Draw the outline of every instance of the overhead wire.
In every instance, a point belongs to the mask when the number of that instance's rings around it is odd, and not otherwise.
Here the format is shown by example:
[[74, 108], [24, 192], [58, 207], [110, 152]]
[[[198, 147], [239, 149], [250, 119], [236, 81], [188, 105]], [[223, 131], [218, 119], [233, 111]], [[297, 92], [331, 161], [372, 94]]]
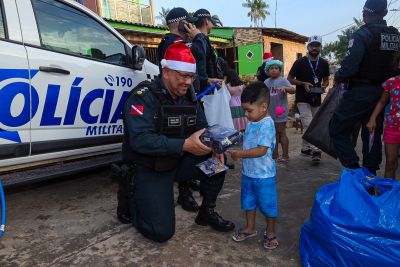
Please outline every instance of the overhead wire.
[[[342, 30], [349, 28], [357, 24], [355, 23], [357, 22], [353, 22], [353, 23], [347, 25], [339, 28], [337, 29], [322, 35], [320, 36], [324, 37], [330, 35], [339, 31]], [[397, 13], [396, 12], [400, 11], [400, 5], [399, 7], [393, 10], [391, 15], [387, 20], [389, 24], [389, 21], [394, 18], [397, 24], [397, 20], [399, 20], [400, 18], [398, 17], [393, 18], [395, 17], [393, 16]], [[390, 6], [400, 0], [391, 0], [388, 5], [389, 8]], [[396, 24], [396, 26], [394, 25], [396, 28], [397, 26]]]

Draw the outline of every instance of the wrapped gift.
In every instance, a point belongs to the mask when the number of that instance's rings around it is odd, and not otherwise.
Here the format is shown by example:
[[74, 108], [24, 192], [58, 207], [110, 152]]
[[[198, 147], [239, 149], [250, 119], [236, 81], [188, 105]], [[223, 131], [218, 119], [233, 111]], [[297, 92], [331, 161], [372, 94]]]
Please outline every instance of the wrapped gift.
[[238, 131], [234, 129], [228, 128], [218, 125], [213, 125], [215, 126], [208, 127], [205, 131], [200, 137], [201, 142], [207, 146], [213, 149], [214, 152], [219, 154], [224, 153], [228, 149], [236, 145], [240, 144], [243, 140], [243, 134]]

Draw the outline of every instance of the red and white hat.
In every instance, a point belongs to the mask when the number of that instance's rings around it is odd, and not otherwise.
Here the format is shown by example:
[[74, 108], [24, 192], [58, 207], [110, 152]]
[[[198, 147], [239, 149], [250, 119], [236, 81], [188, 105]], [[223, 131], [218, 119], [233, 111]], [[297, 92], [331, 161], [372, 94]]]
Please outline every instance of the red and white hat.
[[263, 54], [263, 62], [265, 62], [269, 60], [273, 60], [274, 59], [272, 54], [271, 52], [267, 52]]
[[164, 57], [161, 61], [162, 68], [166, 68], [179, 71], [193, 72], [194, 74], [196, 71], [196, 61], [189, 47], [181, 42], [176, 42], [168, 47], [165, 53]]

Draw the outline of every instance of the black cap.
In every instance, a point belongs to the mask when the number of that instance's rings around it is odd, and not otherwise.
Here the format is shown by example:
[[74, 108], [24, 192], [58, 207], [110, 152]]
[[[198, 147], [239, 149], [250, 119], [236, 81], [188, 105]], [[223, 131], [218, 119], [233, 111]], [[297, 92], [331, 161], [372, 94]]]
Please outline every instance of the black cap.
[[210, 18], [210, 19], [212, 18], [210, 12], [208, 10], [204, 9], [200, 9], [198, 10], [194, 13], [194, 17], [199, 19], [202, 18]]
[[188, 12], [183, 8], [179, 7], [169, 10], [171, 11], [167, 14], [166, 19], [167, 24], [169, 24], [177, 22], [184, 20], [186, 20], [191, 23], [198, 21], [196, 20], [198, 19], [191, 16], [189, 16]]
[[367, 0], [364, 6], [363, 10], [372, 13], [379, 13], [383, 12], [387, 10], [387, 0]]

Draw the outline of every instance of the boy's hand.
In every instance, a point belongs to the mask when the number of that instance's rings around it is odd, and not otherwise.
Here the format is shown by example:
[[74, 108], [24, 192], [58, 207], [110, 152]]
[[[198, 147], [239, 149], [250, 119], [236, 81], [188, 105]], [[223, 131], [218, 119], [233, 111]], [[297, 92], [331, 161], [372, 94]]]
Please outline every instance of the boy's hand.
[[366, 126], [368, 129], [370, 133], [374, 133], [376, 126], [376, 121], [374, 120], [369, 120], [368, 124]]
[[220, 154], [213, 152], [213, 158], [214, 158], [220, 161], [221, 162], [223, 163], [221, 164], [225, 164], [224, 154]]
[[229, 152], [233, 160], [236, 161], [240, 160], [240, 151], [238, 150], [230, 150], [227, 152]]

